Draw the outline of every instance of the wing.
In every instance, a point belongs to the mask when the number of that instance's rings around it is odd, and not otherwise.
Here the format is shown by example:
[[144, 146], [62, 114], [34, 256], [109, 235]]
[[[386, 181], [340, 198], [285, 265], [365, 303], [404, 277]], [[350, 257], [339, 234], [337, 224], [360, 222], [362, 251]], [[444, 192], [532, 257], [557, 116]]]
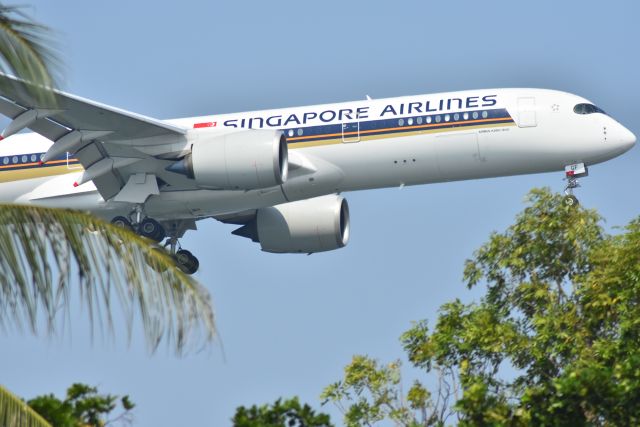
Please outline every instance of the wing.
[[[187, 129], [158, 120], [105, 105], [59, 91], [54, 91], [55, 101], [48, 105], [44, 105], [34, 97], [31, 84], [6, 75], [0, 75], [0, 113], [14, 119], [0, 136], [0, 140], [27, 127], [54, 142], [43, 160], [48, 161], [73, 152], [85, 169], [84, 181], [92, 180], [104, 199], [108, 200], [122, 193], [122, 201], [136, 201], [146, 191], [158, 191], [158, 182], [165, 183], [165, 179], [181, 181], [178, 175], [163, 171], [168, 161], [162, 159], [170, 158], [172, 153], [179, 153], [185, 146]], [[127, 200], [132, 191], [121, 192], [131, 182], [143, 185], [133, 185], [133, 200]], [[186, 182], [176, 182], [177, 185], [186, 185]], [[147, 174], [155, 176], [147, 180]]]

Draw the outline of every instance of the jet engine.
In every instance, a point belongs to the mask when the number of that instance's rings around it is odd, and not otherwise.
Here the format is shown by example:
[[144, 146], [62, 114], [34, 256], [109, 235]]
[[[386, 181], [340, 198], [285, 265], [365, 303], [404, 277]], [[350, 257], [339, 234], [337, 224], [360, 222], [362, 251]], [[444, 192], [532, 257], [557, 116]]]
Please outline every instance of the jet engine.
[[286, 181], [288, 172], [288, 150], [286, 140], [281, 131], [263, 130], [246, 130], [221, 135], [216, 133], [201, 131], [191, 147], [191, 152], [181, 160], [169, 166], [167, 170], [185, 175], [190, 178], [195, 180], [199, 187], [209, 189], [246, 190], [266, 188], [282, 184]]
[[255, 242], [259, 242], [263, 251], [275, 253], [311, 253], [334, 250], [343, 247], [348, 243], [350, 222], [348, 203], [341, 195], [329, 195], [310, 199], [287, 203], [271, 207], [258, 209], [254, 218], [249, 222], [233, 232], [233, 234], [249, 238]]

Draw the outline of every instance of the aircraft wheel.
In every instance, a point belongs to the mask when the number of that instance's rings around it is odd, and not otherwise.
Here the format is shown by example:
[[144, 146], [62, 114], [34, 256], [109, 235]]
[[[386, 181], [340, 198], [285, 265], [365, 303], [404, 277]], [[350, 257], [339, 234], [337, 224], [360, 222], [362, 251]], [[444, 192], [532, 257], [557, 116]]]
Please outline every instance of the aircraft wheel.
[[185, 273], [191, 275], [198, 271], [199, 266], [199, 260], [188, 251], [186, 250], [178, 250], [175, 255], [176, 262], [179, 268]]
[[577, 198], [573, 195], [567, 195], [566, 197], [565, 195], [564, 202], [565, 206], [570, 207], [574, 207], [580, 204]]
[[166, 233], [164, 229], [161, 224], [157, 221], [151, 218], [146, 218], [138, 225], [138, 232], [139, 234], [156, 242], [160, 242], [166, 237]]
[[115, 226], [123, 228], [128, 230], [131, 231], [133, 230], [133, 227], [131, 223], [126, 217], [120, 216], [116, 216], [116, 217], [112, 219], [111, 224], [115, 225]]

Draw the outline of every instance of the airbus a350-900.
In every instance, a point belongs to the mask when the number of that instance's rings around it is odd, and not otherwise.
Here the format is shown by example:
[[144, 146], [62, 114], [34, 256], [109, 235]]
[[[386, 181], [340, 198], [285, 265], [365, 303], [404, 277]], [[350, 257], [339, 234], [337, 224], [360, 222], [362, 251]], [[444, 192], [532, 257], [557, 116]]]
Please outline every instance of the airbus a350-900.
[[[566, 92], [537, 89], [489, 89], [360, 101], [334, 104], [168, 120], [157, 120], [57, 91], [52, 105], [40, 105], [26, 83], [3, 75], [0, 82], [0, 113], [13, 119], [1, 134], [0, 153], [0, 201], [86, 210], [163, 244], [171, 251], [180, 267], [190, 275], [199, 269], [198, 258], [180, 247], [179, 240], [187, 230], [195, 230], [197, 221], [210, 218], [239, 225], [233, 233], [257, 241], [264, 251], [282, 253], [310, 253], [333, 250], [345, 246], [349, 238], [349, 209], [341, 193], [358, 190], [555, 171], [564, 171], [568, 182], [566, 204], [578, 203], [572, 192], [588, 166], [614, 158], [629, 150], [636, 143], [636, 136], [590, 101]], [[34, 133], [17, 133], [28, 127]]]

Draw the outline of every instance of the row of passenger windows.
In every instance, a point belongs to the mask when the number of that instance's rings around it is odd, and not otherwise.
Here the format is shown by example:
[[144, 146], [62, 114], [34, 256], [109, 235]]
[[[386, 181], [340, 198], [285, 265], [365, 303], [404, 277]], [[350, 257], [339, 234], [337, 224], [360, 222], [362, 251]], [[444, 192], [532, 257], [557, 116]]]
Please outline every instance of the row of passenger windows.
[[[471, 113], [467, 112], [463, 113], [445, 114], [444, 116], [438, 115], [434, 117], [430, 116], [423, 117], [419, 117], [415, 118], [415, 124], [421, 125], [423, 122], [428, 124], [433, 122], [438, 123], [443, 122], [449, 122], [453, 117], [453, 121], [466, 120], [473, 119], [477, 119], [481, 117], [486, 119], [488, 116], [488, 112], [483, 110], [480, 114], [478, 111], [475, 111]], [[406, 124], [410, 126], [414, 124], [414, 118], [406, 118]], [[398, 126], [405, 126], [405, 119], [401, 118], [398, 121]]]
[[[441, 115], [429, 116], [424, 117], [420, 116], [415, 118], [415, 122], [418, 126], [424, 123], [429, 124], [433, 122], [438, 123], [445, 122], [454, 121], [474, 119], [479, 119], [481, 116], [484, 120], [489, 116], [487, 111], [478, 112], [477, 110], [470, 113], [468, 112]], [[297, 129], [290, 129], [286, 132], [289, 137], [298, 136], [302, 136], [305, 131], [301, 128]], [[414, 124], [414, 118], [407, 118], [409, 119], [400, 118], [398, 121], [398, 126], [404, 126], [405, 124], [410, 126]]]
[[35, 154], [30, 154], [32, 155], [27, 155], [7, 157], [2, 157], [2, 163], [3, 165], [23, 163], [35, 162], [42, 158], [44, 154], [39, 155]]

